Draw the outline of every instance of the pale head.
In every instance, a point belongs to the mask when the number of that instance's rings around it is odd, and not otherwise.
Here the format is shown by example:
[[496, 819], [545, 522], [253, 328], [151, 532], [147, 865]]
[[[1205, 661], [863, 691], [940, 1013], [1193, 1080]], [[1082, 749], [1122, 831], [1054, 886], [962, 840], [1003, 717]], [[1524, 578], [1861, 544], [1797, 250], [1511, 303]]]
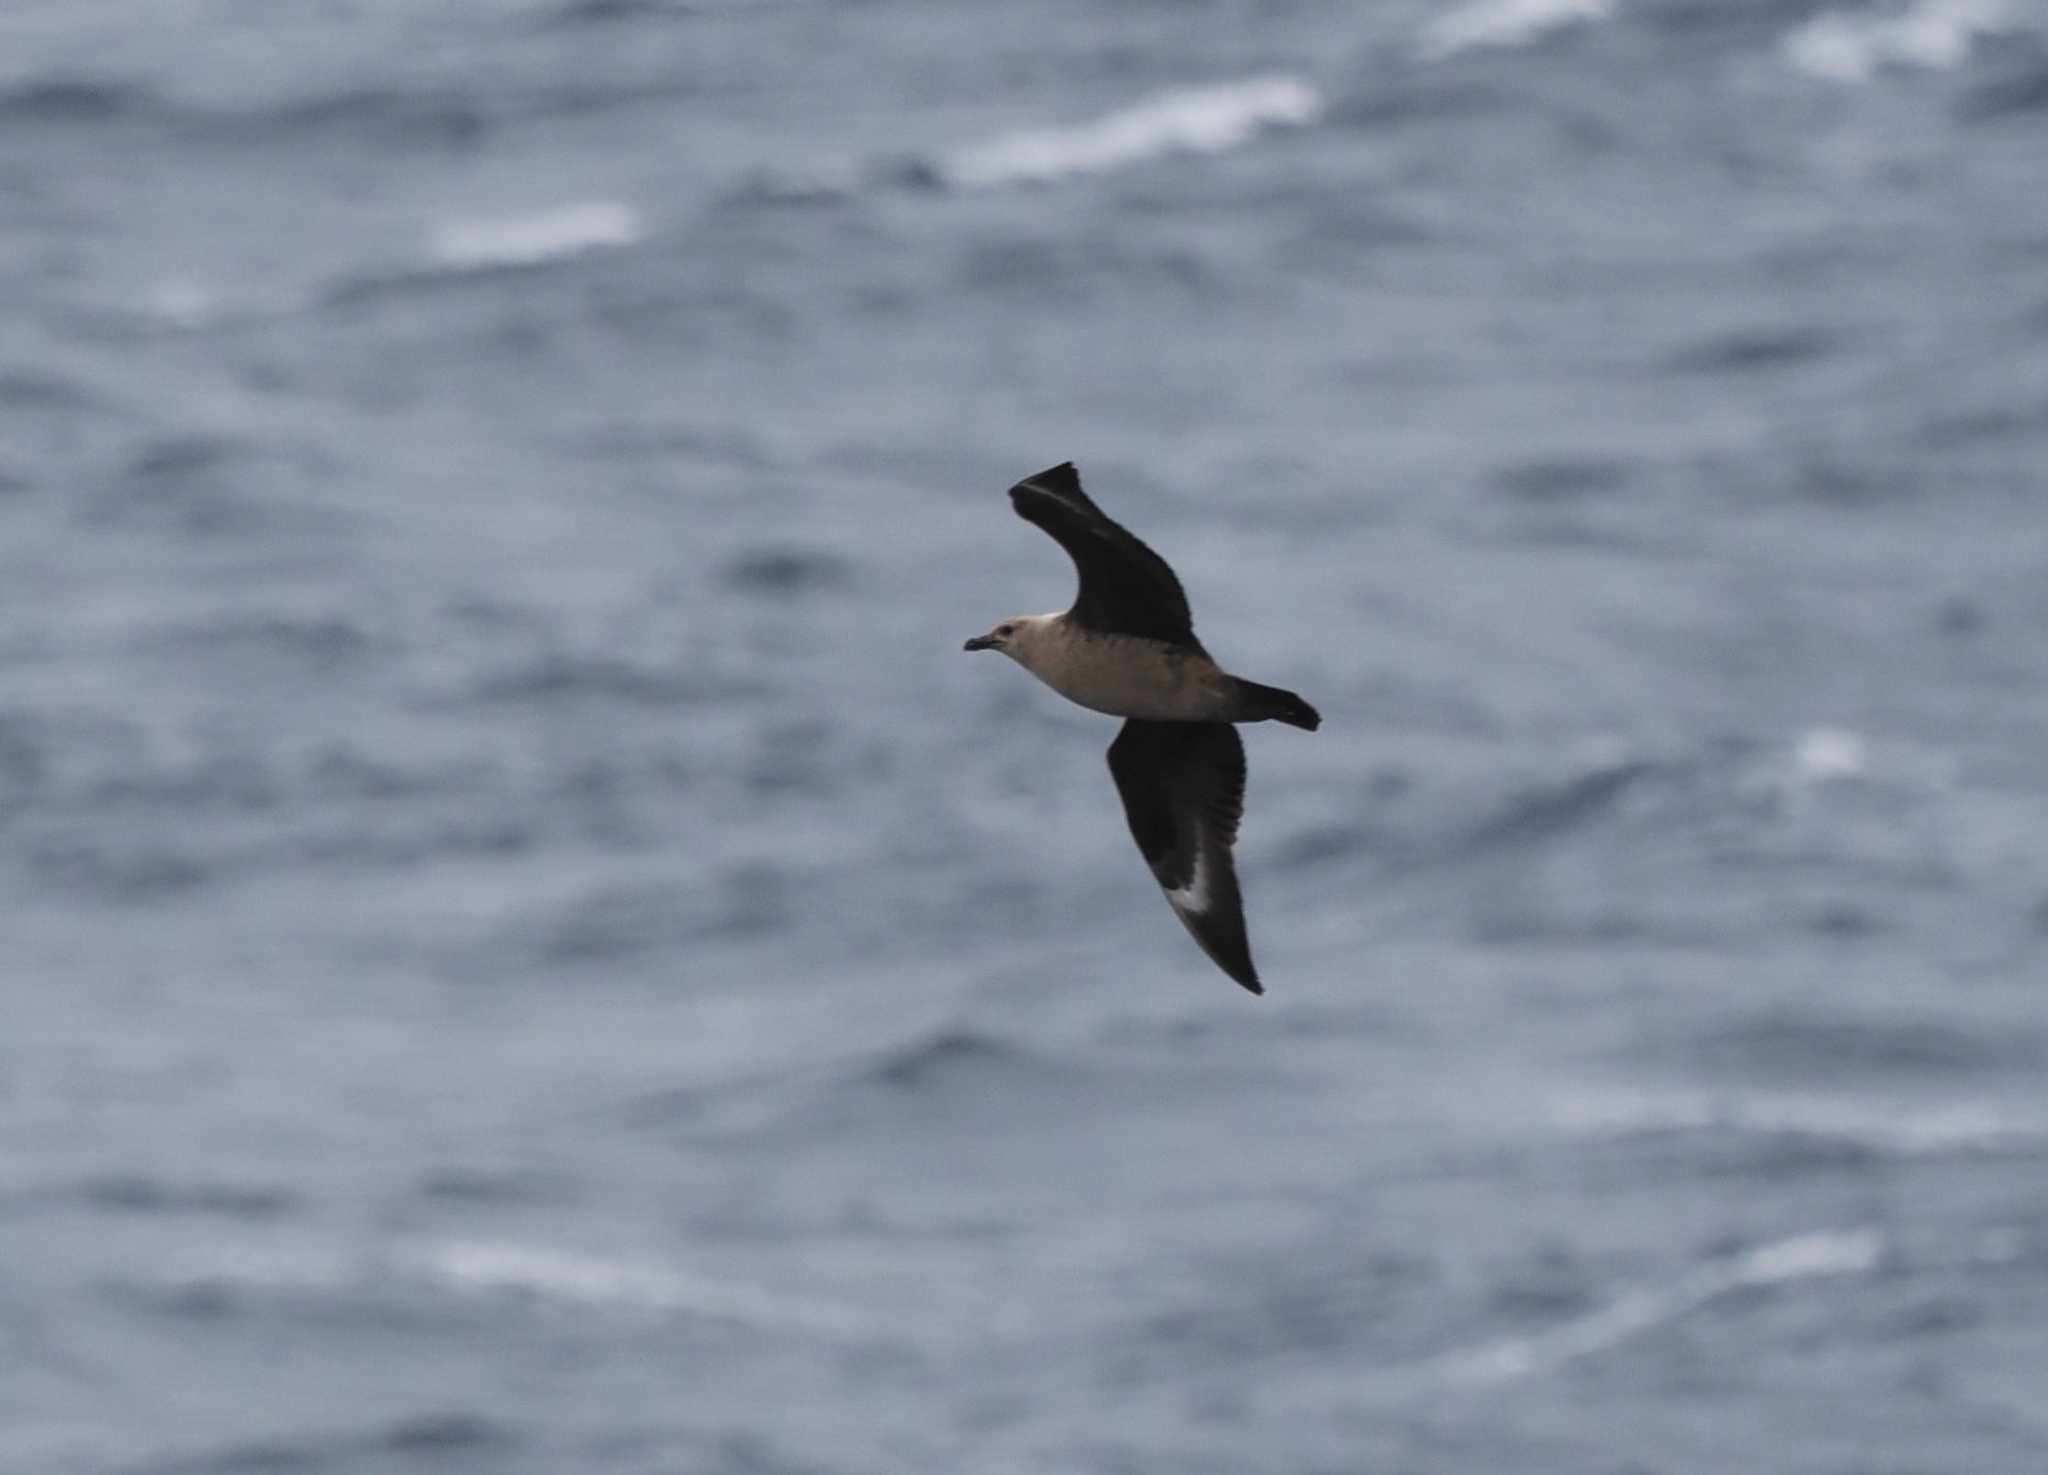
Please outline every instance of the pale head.
[[998, 650], [1029, 667], [1032, 653], [1042, 645], [1052, 624], [1059, 615], [1016, 615], [1001, 621], [986, 634], [967, 640], [962, 648], [967, 651]]

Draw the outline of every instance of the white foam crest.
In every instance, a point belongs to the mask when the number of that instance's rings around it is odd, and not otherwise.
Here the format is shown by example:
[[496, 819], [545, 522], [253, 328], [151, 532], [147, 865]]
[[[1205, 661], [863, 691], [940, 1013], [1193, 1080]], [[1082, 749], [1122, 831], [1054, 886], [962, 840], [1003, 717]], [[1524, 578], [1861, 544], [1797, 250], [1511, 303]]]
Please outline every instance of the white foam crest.
[[1895, 1154], [1913, 1155], [1963, 1151], [1991, 1152], [2022, 1148], [2048, 1140], [2048, 1122], [2023, 1119], [1985, 1102], [1957, 1102], [1903, 1114], [1895, 1102], [1877, 1103], [1842, 1097], [1796, 1096], [1729, 1097], [1702, 1092], [1652, 1096], [1619, 1095], [1574, 1097], [1555, 1103], [1553, 1118], [1567, 1130], [1619, 1134], [1658, 1131], [1731, 1130], [1766, 1135], [1797, 1135], [1828, 1138]]
[[665, 1314], [690, 1314], [743, 1324], [852, 1338], [874, 1329], [852, 1313], [746, 1286], [724, 1277], [689, 1274], [670, 1267], [628, 1262], [558, 1250], [501, 1243], [459, 1242], [438, 1246], [418, 1257], [418, 1267], [428, 1275], [470, 1292], [516, 1292], [547, 1300]]
[[1481, 47], [1509, 47], [1525, 45], [1566, 26], [1605, 19], [1613, 13], [1615, 0], [1473, 0], [1434, 17], [1418, 39], [1417, 48], [1424, 60], [1437, 61], [1466, 50]]
[[1795, 69], [1821, 80], [1847, 83], [1863, 81], [1885, 68], [1949, 69], [1963, 62], [1976, 40], [2017, 28], [2018, 18], [2010, 0], [1921, 0], [1897, 14], [1827, 12], [1804, 23], [1783, 38], [1779, 51]]
[[315, 301], [314, 294], [285, 288], [242, 285], [229, 289], [186, 279], [161, 282], [150, 291], [138, 311], [152, 326], [175, 332], [197, 332], [266, 321], [303, 311]]
[[1867, 745], [1859, 735], [1845, 729], [1820, 727], [1807, 730], [1798, 740], [1793, 754], [1799, 776], [1812, 781], [1825, 781], [1852, 778], [1863, 774], [1868, 764]]
[[1775, 1241], [1730, 1258], [1696, 1268], [1667, 1285], [1628, 1292], [1603, 1307], [1543, 1333], [1500, 1341], [1472, 1351], [1452, 1354], [1433, 1363], [1428, 1370], [1435, 1378], [1460, 1383], [1508, 1382], [1611, 1348], [1662, 1325], [1667, 1325], [1732, 1292], [1748, 1288], [1867, 1273], [1879, 1264], [1884, 1247], [1882, 1237], [1870, 1229], [1820, 1231]]
[[432, 240], [432, 253], [441, 264], [458, 269], [534, 265], [578, 255], [591, 250], [622, 247], [640, 240], [645, 232], [640, 214], [628, 205], [612, 201], [591, 201], [567, 205], [523, 216], [452, 223], [440, 229]]
[[1320, 116], [1326, 107], [1322, 94], [1309, 82], [1286, 75], [1269, 75], [1211, 86], [1171, 91], [1090, 122], [1069, 127], [1017, 133], [955, 153], [941, 166], [944, 177], [963, 186], [982, 187], [1047, 181], [1122, 168], [1176, 153], [1211, 154], [1237, 148], [1268, 128], [1305, 126]]

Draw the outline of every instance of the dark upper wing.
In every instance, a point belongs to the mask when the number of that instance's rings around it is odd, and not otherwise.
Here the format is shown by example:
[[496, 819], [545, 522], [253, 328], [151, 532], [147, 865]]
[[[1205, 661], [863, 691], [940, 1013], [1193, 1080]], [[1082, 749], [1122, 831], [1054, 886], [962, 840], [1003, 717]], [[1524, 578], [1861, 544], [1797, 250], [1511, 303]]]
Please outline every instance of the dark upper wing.
[[1226, 723], [1157, 722], [1128, 720], [1107, 753], [1133, 836], [1174, 911], [1198, 943], [1228, 975], [1252, 993], [1263, 993], [1252, 961], [1231, 851], [1242, 812], [1246, 770], [1242, 745], [1235, 727]]
[[1134, 535], [1105, 515], [1083, 491], [1073, 463], [1064, 463], [1017, 483], [1009, 492], [1016, 512], [1055, 538], [1071, 556], [1079, 573], [1079, 591], [1069, 615], [1077, 624], [1093, 630], [1133, 635], [1196, 646], [1186, 595], [1168, 564]]

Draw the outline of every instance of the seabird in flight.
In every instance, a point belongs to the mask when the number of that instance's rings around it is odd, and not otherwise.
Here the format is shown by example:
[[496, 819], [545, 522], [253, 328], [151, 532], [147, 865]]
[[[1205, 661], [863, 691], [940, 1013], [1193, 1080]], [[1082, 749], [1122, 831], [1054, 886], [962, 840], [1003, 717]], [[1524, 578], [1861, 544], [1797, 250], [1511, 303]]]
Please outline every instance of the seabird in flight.
[[1264, 993], [1252, 962], [1231, 851], [1242, 814], [1246, 762], [1234, 723], [1276, 720], [1313, 731], [1321, 721], [1315, 709], [1294, 693], [1224, 673], [1195, 637], [1185, 592], [1167, 562], [1105, 513], [1083, 492], [1075, 466], [1066, 462], [1017, 483], [1009, 492], [1016, 512], [1060, 542], [1078, 567], [1079, 587], [1073, 606], [1063, 613], [1012, 617], [965, 643], [966, 651], [998, 649], [1067, 698], [1083, 706], [1127, 720], [1107, 755], [1133, 836], [1175, 913], [1201, 947], [1230, 977], [1254, 994]]

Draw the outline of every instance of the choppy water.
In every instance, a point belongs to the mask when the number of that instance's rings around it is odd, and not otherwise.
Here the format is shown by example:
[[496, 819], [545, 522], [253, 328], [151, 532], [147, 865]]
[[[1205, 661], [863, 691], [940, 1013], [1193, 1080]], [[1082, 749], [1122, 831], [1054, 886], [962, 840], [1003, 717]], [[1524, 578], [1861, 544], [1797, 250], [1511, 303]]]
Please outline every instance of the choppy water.
[[[1290, 1472], [2038, 1472], [2048, 1468], [2048, 224], [2048, 11], [2022, 0], [1485, 0], [1470, 5], [501, 3], [26, 0], [0, 12], [0, 1459], [7, 1471]], [[1218, 656], [1321, 706], [1320, 734], [1256, 728], [1242, 860], [1268, 999], [1244, 997], [1181, 936], [1125, 836], [1100, 756], [1114, 728], [958, 645], [1002, 614], [1057, 605], [1068, 567], [1002, 500], [1015, 477], [1071, 456], [1104, 502], [1176, 562]]]

